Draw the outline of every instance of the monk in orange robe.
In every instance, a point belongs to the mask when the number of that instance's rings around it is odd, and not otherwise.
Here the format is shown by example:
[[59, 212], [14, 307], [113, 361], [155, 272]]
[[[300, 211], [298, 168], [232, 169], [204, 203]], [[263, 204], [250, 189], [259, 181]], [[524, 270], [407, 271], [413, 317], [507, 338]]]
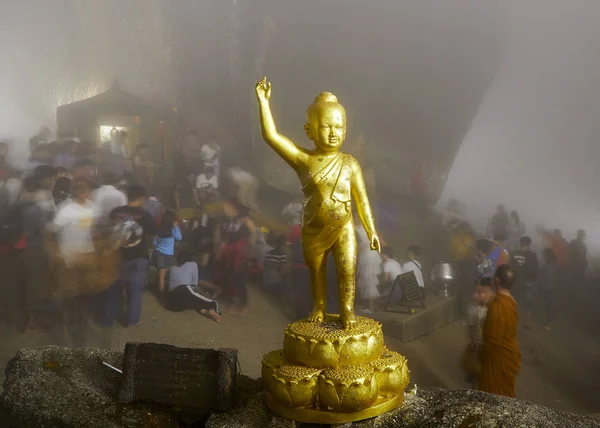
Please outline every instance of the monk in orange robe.
[[483, 332], [483, 345], [481, 355], [481, 371], [478, 388], [481, 391], [515, 398], [515, 380], [520, 367], [521, 354], [519, 350], [517, 338], [518, 320], [518, 313], [516, 301], [510, 293], [510, 289], [515, 279], [515, 273], [509, 265], [500, 265], [496, 271], [495, 282], [498, 289], [496, 298], [489, 306]]

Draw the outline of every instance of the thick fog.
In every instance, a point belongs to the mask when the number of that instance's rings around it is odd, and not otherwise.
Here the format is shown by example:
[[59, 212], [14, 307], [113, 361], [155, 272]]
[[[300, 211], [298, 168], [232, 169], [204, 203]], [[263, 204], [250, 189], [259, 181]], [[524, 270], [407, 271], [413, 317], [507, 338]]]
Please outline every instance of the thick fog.
[[510, 43], [506, 58], [491, 87], [483, 99], [479, 110], [455, 160], [440, 205], [450, 198], [457, 198], [467, 204], [469, 215], [483, 226], [499, 202], [518, 211], [533, 235], [536, 222], [551, 228], [561, 228], [565, 237], [571, 239], [579, 227], [587, 230], [590, 243], [597, 246], [600, 242], [597, 220], [600, 204], [598, 196], [600, 145], [598, 141], [598, 114], [600, 59], [596, 52], [600, 37], [597, 24], [600, 16], [600, 3], [591, 1], [563, 2], [562, 1], [538, 2], [514, 2], [511, 9]]
[[594, 53], [600, 34], [596, 27], [600, 6], [594, 0], [483, 2], [477, 0], [371, 1], [331, 1], [217, 0], [209, 1], [159, 0], [34, 0], [2, 3], [0, 13], [4, 18], [0, 33], [3, 63], [0, 69], [0, 138], [12, 138], [17, 159], [24, 160], [27, 140], [42, 124], [54, 128], [56, 106], [94, 95], [108, 88], [115, 78], [128, 92], [178, 109], [180, 128], [193, 127], [218, 137], [233, 159], [237, 155], [274, 185], [291, 192], [298, 190], [294, 175], [264, 147], [259, 135], [252, 85], [265, 73], [273, 83], [273, 108], [280, 130], [302, 144], [307, 144], [302, 128], [305, 108], [319, 91], [334, 91], [348, 110], [348, 150], [355, 150], [360, 135], [365, 140], [361, 161], [377, 169], [378, 190], [392, 197], [406, 191], [410, 169], [421, 162], [432, 175], [431, 190], [435, 201], [444, 187], [441, 205], [451, 197], [464, 201], [473, 220], [483, 224], [498, 202], [521, 212], [531, 231], [534, 223], [563, 228], [568, 237], [579, 227], [587, 228], [592, 241], [600, 239], [593, 222], [598, 208], [596, 155], [600, 149], [595, 141], [598, 57]]

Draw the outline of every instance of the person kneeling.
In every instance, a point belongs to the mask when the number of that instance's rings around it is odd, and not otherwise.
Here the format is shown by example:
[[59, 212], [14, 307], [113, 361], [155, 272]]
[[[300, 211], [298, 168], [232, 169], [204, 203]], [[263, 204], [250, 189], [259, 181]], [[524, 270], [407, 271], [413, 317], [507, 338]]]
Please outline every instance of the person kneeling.
[[179, 312], [184, 311], [189, 309], [194, 310], [212, 319], [218, 323], [221, 323], [221, 315], [219, 309], [218, 302], [210, 299], [199, 293], [197, 286], [204, 281], [199, 281], [198, 265], [193, 260], [193, 255], [189, 252], [183, 251], [177, 256], [178, 264], [170, 269], [168, 275], [167, 287], [164, 291], [163, 298], [166, 308], [172, 311]]

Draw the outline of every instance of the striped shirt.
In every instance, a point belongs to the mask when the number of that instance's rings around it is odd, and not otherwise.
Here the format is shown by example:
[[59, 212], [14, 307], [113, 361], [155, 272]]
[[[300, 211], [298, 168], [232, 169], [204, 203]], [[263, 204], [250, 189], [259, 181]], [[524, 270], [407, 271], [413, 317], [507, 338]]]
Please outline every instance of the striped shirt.
[[269, 252], [265, 257], [263, 273], [263, 284], [276, 284], [280, 283], [284, 281], [283, 271], [283, 267], [287, 264], [287, 256], [285, 252], [280, 250], [274, 249]]

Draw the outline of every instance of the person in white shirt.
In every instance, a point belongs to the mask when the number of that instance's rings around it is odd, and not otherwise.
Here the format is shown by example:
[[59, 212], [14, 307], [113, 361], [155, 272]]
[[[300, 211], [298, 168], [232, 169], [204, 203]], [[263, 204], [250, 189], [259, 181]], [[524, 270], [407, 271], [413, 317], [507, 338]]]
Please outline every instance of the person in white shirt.
[[209, 168], [213, 168], [213, 173], [218, 180], [220, 176], [220, 149], [216, 141], [211, 141], [202, 145], [200, 150], [205, 170]]
[[415, 245], [411, 245], [407, 251], [407, 255], [408, 261], [402, 265], [402, 273], [414, 272], [418, 284], [424, 291], [424, 282], [422, 270], [420, 262], [417, 260], [420, 258], [421, 252], [420, 247]]
[[361, 222], [355, 222], [355, 231], [358, 248], [358, 253], [356, 269], [356, 289], [358, 296], [363, 302], [365, 306], [364, 312], [371, 313], [375, 311], [375, 301], [379, 296], [378, 286], [379, 284], [379, 277], [381, 273], [381, 260], [377, 251], [371, 250], [370, 243], [366, 232]]
[[72, 200], [64, 203], [57, 212], [52, 223], [52, 227], [57, 235], [60, 254], [66, 266], [70, 267], [77, 263], [81, 258], [93, 254], [95, 249], [92, 239], [93, 203], [88, 199], [90, 195], [90, 189], [88, 183], [84, 181], [77, 182], [73, 189], [74, 196]]
[[205, 168], [205, 172], [199, 175], [196, 180], [196, 188], [195, 190], [199, 201], [213, 200], [219, 197], [218, 186], [218, 180], [214, 170], [212, 167]]
[[96, 223], [104, 225], [109, 223], [108, 222], [109, 217], [112, 210], [118, 207], [127, 205], [127, 197], [121, 190], [117, 189], [118, 179], [114, 174], [107, 173], [104, 177], [104, 185], [97, 189], [93, 198], [94, 202], [94, 209], [93, 216]]
[[293, 201], [286, 205], [282, 211], [282, 215], [288, 219], [289, 224], [293, 226], [293, 225], [297, 225], [301, 224], [302, 220], [303, 206], [303, 201]]
[[254, 176], [248, 172], [238, 167], [229, 167], [226, 171], [228, 177], [237, 189], [237, 196], [236, 198], [239, 202], [248, 207], [253, 211], [260, 212], [260, 210], [256, 202], [259, 185], [259, 180]]
[[382, 274], [381, 283], [386, 287], [391, 287], [396, 279], [398, 275], [403, 274], [402, 267], [398, 261], [393, 258], [393, 249], [388, 246], [384, 246], [381, 253], [382, 267]]
[[18, 199], [22, 188], [21, 173], [15, 170], [11, 170], [9, 173], [9, 177], [6, 181], [4, 185], [8, 193], [9, 201], [9, 205], [13, 205]]
[[104, 145], [105, 149], [109, 150], [111, 153], [125, 157], [127, 157], [126, 143], [128, 136], [127, 132], [123, 131], [119, 132], [116, 128], [112, 128], [110, 133], [111, 139], [105, 142]]

